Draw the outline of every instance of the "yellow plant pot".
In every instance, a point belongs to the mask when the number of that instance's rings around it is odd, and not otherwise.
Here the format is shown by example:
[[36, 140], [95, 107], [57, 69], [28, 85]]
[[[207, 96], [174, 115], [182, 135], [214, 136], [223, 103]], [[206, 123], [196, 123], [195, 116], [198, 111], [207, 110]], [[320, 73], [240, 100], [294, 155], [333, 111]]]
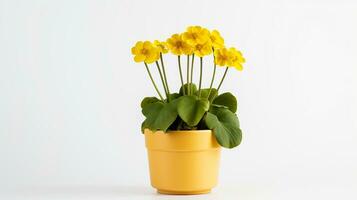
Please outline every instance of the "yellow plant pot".
[[172, 131], [165, 133], [161, 131], [153, 132], [147, 129], [145, 131], [145, 138], [148, 155], [151, 183], [151, 184], [159, 193], [168, 194], [200, 194], [209, 193], [211, 190], [217, 183], [219, 169], [220, 151], [221, 148], [217, 142], [211, 130], [176, 131]]

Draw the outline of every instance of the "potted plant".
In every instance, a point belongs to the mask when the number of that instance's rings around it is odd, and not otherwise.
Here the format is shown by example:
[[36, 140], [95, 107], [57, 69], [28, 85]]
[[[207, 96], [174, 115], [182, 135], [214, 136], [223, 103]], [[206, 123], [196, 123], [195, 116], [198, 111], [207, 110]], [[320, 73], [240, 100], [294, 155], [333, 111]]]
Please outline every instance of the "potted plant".
[[[131, 49], [135, 62], [143, 62], [152, 84], [157, 92], [158, 97], [145, 97], [141, 103], [142, 113], [145, 117], [141, 127], [144, 134], [147, 148], [151, 181], [152, 186], [157, 189], [159, 193], [170, 194], [197, 194], [208, 193], [217, 183], [221, 147], [230, 148], [238, 146], [241, 142], [242, 134], [236, 113], [237, 109], [237, 100], [230, 92], [220, 93], [220, 89], [228, 71], [232, 67], [240, 71], [243, 69], [242, 64], [245, 60], [239, 50], [225, 47], [224, 40], [217, 30], [210, 31], [200, 26], [190, 26], [185, 32], [173, 35], [164, 42], [158, 41], [140, 41]], [[164, 62], [164, 55], [169, 52], [177, 56], [178, 70], [181, 82], [181, 86], [178, 92], [171, 92]], [[212, 75], [209, 88], [202, 88], [202, 78], [204, 57], [213, 55]], [[161, 93], [151, 73], [151, 67], [155, 67], [160, 77], [164, 93]], [[217, 66], [224, 67], [225, 71], [219, 82], [217, 87], [214, 87]], [[199, 81], [197, 86], [193, 83], [194, 65], [197, 59], [199, 64]], [[181, 61], [182, 57], [186, 57], [185, 70]]]

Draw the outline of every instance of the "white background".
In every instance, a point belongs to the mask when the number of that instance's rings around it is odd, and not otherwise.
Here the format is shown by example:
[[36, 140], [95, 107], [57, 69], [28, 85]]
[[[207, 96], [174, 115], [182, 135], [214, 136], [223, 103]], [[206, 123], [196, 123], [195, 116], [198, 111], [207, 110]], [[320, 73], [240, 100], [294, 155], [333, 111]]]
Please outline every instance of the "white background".
[[[319, 1], [306, 0], [278, 1], [253, 0], [249, 1], [187, 1], [141, 1], [137, 0], [97, 1], [0, 1], [0, 197], [26, 199], [81, 199], [141, 199], [193, 199], [357, 199], [357, 0]], [[235, 149], [222, 151], [220, 183], [211, 194], [192, 197], [159, 196], [150, 185], [144, 139], [139, 129], [142, 119], [139, 104], [143, 97], [155, 94], [143, 64], [134, 63], [129, 49], [138, 40], [165, 39], [174, 33], [183, 31], [187, 25], [201, 25], [211, 29], [218, 29], [225, 38], [227, 46], [235, 46], [242, 51], [247, 61], [243, 72], [230, 71], [222, 89], [236, 94], [239, 102], [239, 116], [244, 135], [242, 145]], [[169, 82], [172, 90], [177, 90], [180, 85], [175, 56], [166, 56]], [[208, 86], [212, 70], [211, 59], [206, 59], [204, 86]]]

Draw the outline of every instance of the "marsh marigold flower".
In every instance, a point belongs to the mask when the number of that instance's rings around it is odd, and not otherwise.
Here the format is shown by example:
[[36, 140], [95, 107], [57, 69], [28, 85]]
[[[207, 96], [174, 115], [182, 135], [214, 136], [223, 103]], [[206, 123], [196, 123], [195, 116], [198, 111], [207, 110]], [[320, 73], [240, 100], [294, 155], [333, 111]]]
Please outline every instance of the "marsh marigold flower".
[[159, 59], [159, 49], [150, 42], [148, 41], [144, 41], [146, 42], [138, 41], [134, 47], [132, 47], [131, 51], [134, 56], [134, 61], [137, 62], [153, 63]]
[[158, 41], [160, 40], [156, 40], [155, 39], [154, 44], [159, 50], [162, 54], [168, 53], [167, 43], [166, 42]]
[[226, 48], [223, 48], [215, 50], [214, 54], [215, 58], [215, 64], [217, 64], [219, 66], [228, 66], [231, 62], [230, 63], [231, 56], [231, 52]]
[[224, 46], [224, 40], [221, 36], [219, 32], [217, 30], [213, 30], [210, 35], [210, 39], [213, 47], [216, 49], [223, 48]]
[[212, 46], [210, 42], [208, 40], [206, 43], [202, 44], [196, 44], [194, 47], [194, 54], [200, 57], [202, 57], [206, 55], [210, 55], [208, 54], [212, 53]]
[[215, 63], [219, 66], [224, 66], [233, 67], [240, 71], [244, 68], [243, 67], [242, 65], [245, 61], [244, 57], [242, 56], [241, 52], [232, 47], [233, 48], [227, 49], [228, 48], [223, 48], [215, 50], [214, 54], [215, 56]]
[[187, 42], [189, 44], [193, 46], [194, 46], [197, 44], [205, 44], [209, 39], [210, 41], [210, 32], [205, 28], [203, 28], [199, 26], [191, 26], [187, 28], [186, 32], [183, 33], [183, 40]]
[[240, 51], [239, 51], [233, 47], [228, 50], [231, 52], [231, 58], [230, 62], [232, 62], [229, 64], [238, 70], [241, 71], [243, 70], [243, 66], [242, 65], [245, 61], [245, 59]]
[[167, 44], [168, 49], [174, 54], [177, 55], [181, 55], [183, 54], [188, 55], [192, 54], [193, 50], [192, 46], [190, 45], [182, 39], [182, 35], [178, 34], [175, 34], [170, 37], [172, 38], [168, 38], [166, 42]]

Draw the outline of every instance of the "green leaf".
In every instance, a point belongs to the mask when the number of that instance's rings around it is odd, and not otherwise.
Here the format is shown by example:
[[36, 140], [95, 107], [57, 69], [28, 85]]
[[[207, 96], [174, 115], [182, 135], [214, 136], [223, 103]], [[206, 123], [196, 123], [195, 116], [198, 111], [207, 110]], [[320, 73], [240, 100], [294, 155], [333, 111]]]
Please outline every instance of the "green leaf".
[[153, 131], [159, 130], [163, 130], [165, 132], [175, 120], [177, 116], [177, 100], [173, 101], [169, 103], [157, 102], [151, 104], [147, 104], [142, 110], [142, 112], [146, 118], [146, 119], [143, 123], [143, 127], [142, 129], [148, 128]]
[[221, 146], [228, 148], [232, 148], [237, 146], [241, 143], [242, 137], [242, 132], [239, 126], [239, 121], [236, 115], [229, 110], [225, 108], [215, 108], [211, 110], [213, 111], [208, 112], [205, 118], [205, 122], [208, 128], [212, 130], [214, 130], [213, 131], [218, 142]]
[[218, 96], [214, 99], [213, 104], [222, 105], [228, 107], [230, 111], [232, 111], [234, 114], [237, 110], [237, 101], [235, 97], [235, 96], [228, 92], [226, 93], [224, 93]]
[[194, 94], [196, 93], [197, 89], [196, 85], [192, 83], [188, 84], [185, 84], [181, 87], [179, 91], [180, 95], [183, 95], [183, 90], [185, 90], [185, 93], [187, 96], [188, 92], [189, 91], [187, 91], [189, 87], [190, 84], [191, 88], [191, 93]]
[[179, 98], [179, 103], [178, 101], [177, 108], [178, 114], [184, 122], [185, 122], [190, 126], [196, 126], [200, 121], [209, 108], [209, 101], [206, 99], [199, 99], [198, 97], [194, 96], [183, 96]]
[[141, 108], [145, 107], [146, 105], [150, 104], [161, 101], [157, 98], [155, 97], [145, 97], [141, 102]]
[[[208, 88], [204, 89], [201, 89], [201, 98], [205, 98], [209, 100], [210, 102], [215, 98], [217, 97], [218, 93], [217, 89], [213, 88], [211, 90], [209, 97], [208, 96], [210, 89]], [[199, 94], [198, 90], [195, 94], [196, 94], [197, 97]]]
[[144, 135], [145, 128], [148, 126], [145, 124], [147, 122], [144, 120], [141, 125], [141, 131]]

